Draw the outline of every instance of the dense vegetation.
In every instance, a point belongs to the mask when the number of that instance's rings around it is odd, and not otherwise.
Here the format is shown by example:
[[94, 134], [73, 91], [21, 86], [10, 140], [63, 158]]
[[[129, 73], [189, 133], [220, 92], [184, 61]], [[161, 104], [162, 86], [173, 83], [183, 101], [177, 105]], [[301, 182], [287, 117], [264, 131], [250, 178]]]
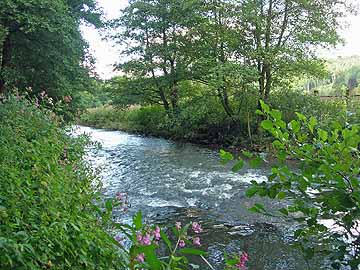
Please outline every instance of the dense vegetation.
[[19, 101], [14, 96], [0, 105], [0, 134], [1, 138], [0, 151], [0, 264], [0, 269], [42, 269], [46, 268], [57, 269], [119, 269], [121, 261], [116, 251], [114, 241], [104, 230], [106, 224], [99, 223], [96, 209], [93, 204], [98, 195], [97, 180], [93, 177], [87, 164], [83, 161], [84, 147], [87, 142], [86, 138], [74, 139], [67, 135], [59, 125], [58, 119], [53, 113], [38, 109], [26, 101]]
[[56, 101], [63, 101], [63, 96], [72, 96], [72, 111], [76, 111], [80, 98], [78, 93], [86, 90], [90, 91], [95, 88], [96, 83], [93, 78], [93, 68], [94, 60], [88, 51], [88, 46], [81, 34], [80, 25], [84, 23], [99, 28], [103, 26], [102, 15], [94, 0], [46, 0], [42, 1], [34, 0], [2, 0], [0, 4], [0, 94], [15, 88], [24, 91], [32, 92], [32, 95], [37, 96], [44, 91]]
[[[300, 225], [294, 236], [308, 259], [318, 252], [329, 260], [329, 266], [338, 269], [347, 266], [356, 270], [360, 264], [359, 251], [359, 118], [359, 106], [349, 98], [359, 93], [360, 63], [358, 58], [339, 59], [326, 62], [316, 57], [316, 49], [335, 45], [342, 41], [337, 33], [342, 20], [352, 8], [347, 2], [330, 0], [214, 0], [131, 0], [118, 19], [106, 23], [95, 0], [2, 0], [0, 4], [0, 263], [0, 269], [189, 269], [188, 254], [200, 256], [206, 263], [205, 252], [195, 248], [200, 246], [201, 225], [195, 222], [187, 225], [176, 224], [169, 238], [164, 229], [155, 225], [143, 224], [140, 212], [134, 218], [132, 224], [115, 223], [112, 210], [126, 210], [126, 195], [118, 193], [116, 198], [105, 199], [100, 193], [100, 183], [83, 157], [89, 142], [85, 137], [75, 138], [66, 133], [66, 120], [86, 108], [92, 107], [80, 116], [80, 122], [94, 126], [119, 129], [207, 144], [238, 147], [246, 145], [255, 150], [269, 145], [279, 163], [272, 170], [267, 183], [252, 183], [247, 196], [258, 195], [280, 200], [289, 198], [289, 206], [279, 210], [281, 214], [294, 218]], [[97, 28], [108, 28], [107, 36], [124, 48], [121, 56], [123, 61], [114, 66], [123, 74], [102, 83], [93, 72], [94, 61], [80, 30], [81, 24], [89, 24]], [[244, 252], [226, 261], [228, 269], [246, 269], [248, 254]], [[243, 153], [253, 165], [261, 163], [261, 158], [247, 151]], [[339, 95], [347, 98], [323, 101], [317, 95]], [[324, 219], [333, 221], [339, 230], [333, 231], [322, 224]], [[288, 158], [296, 160], [299, 166], [295, 170], [285, 165]], [[233, 154], [221, 151], [223, 161], [234, 160]], [[233, 171], [241, 169], [245, 162], [240, 157], [234, 165]], [[251, 210], [270, 215], [260, 203]]]
[[[261, 102], [262, 110], [256, 112], [266, 118], [261, 123], [262, 128], [270, 133], [274, 139], [272, 145], [275, 150], [278, 163], [272, 167], [268, 180], [261, 183], [253, 181], [252, 185], [247, 191], [247, 196], [251, 197], [255, 195], [281, 200], [291, 198], [290, 203], [285, 207], [277, 210], [283, 215], [292, 218], [302, 225], [294, 232], [294, 236], [298, 241], [299, 246], [307, 258], [311, 258], [316, 254], [321, 254], [324, 258], [329, 259], [325, 268], [343, 269], [344, 266], [348, 266], [352, 269], [357, 269], [360, 264], [359, 225], [358, 217], [360, 201], [359, 168], [360, 140], [359, 123], [344, 127], [339, 123], [334, 121], [327, 131], [321, 128], [316, 118], [312, 117], [308, 118], [302, 114], [296, 112], [297, 118], [288, 123], [283, 120], [282, 113]], [[255, 204], [251, 211], [273, 216], [273, 209], [267, 209], [261, 204]], [[250, 158], [252, 163], [262, 163], [263, 158], [244, 151], [244, 156]], [[234, 160], [233, 154], [222, 151], [221, 156], [225, 163]], [[244, 166], [243, 158], [239, 158], [234, 165], [233, 170], [238, 171]], [[290, 158], [297, 161], [298, 166], [295, 170], [285, 161]]]
[[329, 60], [327, 64], [328, 74], [325, 78], [315, 80], [311, 79], [306, 82], [306, 90], [310, 92], [317, 92], [323, 96], [329, 95], [344, 96], [349, 95], [351, 96], [360, 94], [359, 84], [360, 78], [360, 57], [356, 56], [340, 58]]
[[[121, 56], [124, 60], [116, 65], [117, 69], [123, 72], [123, 76], [115, 77], [103, 83], [102, 90], [109, 93], [112, 107], [107, 106], [91, 110], [82, 116], [81, 123], [100, 127], [119, 128], [149, 134], [163, 136], [200, 143], [222, 145], [247, 145], [260, 141], [259, 124], [261, 118], [255, 114], [260, 99], [283, 111], [286, 121], [295, 118], [294, 110], [300, 111], [308, 116], [314, 115], [326, 124], [330, 119], [345, 116], [344, 102], [323, 102], [313, 96], [314, 81], [326, 81], [330, 75], [325, 61], [317, 58], [315, 52], [320, 47], [329, 47], [336, 44], [340, 41], [337, 31], [340, 20], [350, 8], [336, 1], [208, 1], [204, 0], [190, 1], [132, 1], [119, 18], [109, 23], [110, 30], [108, 36], [124, 48]], [[330, 87], [336, 89], [348, 86], [349, 76], [336, 71], [336, 84]], [[357, 87], [357, 77], [350, 75], [353, 89]]]

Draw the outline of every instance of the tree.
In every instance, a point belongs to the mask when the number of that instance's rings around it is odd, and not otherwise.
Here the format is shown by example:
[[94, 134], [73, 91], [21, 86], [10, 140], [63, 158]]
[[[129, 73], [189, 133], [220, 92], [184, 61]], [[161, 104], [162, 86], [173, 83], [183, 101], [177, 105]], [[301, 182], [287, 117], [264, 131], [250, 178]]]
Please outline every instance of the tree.
[[178, 113], [179, 92], [179, 83], [183, 80], [191, 78], [189, 71], [192, 59], [188, 52], [192, 45], [188, 35], [189, 25], [192, 25], [192, 13], [196, 2], [192, 1], [158, 0], [152, 0], [148, 1], [140, 0], [132, 0], [123, 12], [121, 18], [113, 21], [112, 26], [116, 28], [119, 32], [111, 37], [119, 43], [128, 46], [122, 53], [126, 59], [131, 59], [117, 65], [117, 69], [122, 70], [131, 80], [135, 80], [138, 85], [143, 85], [151, 93], [155, 93], [170, 116]]
[[239, 91], [251, 88], [256, 78], [256, 73], [252, 67], [241, 61], [235, 53], [239, 43], [234, 18], [236, 17], [238, 1], [218, 0], [200, 0], [200, 8], [197, 12], [197, 24], [191, 29], [195, 47], [193, 55], [195, 59], [192, 68], [192, 73], [195, 74], [194, 79], [201, 82], [214, 91], [228, 117], [232, 117], [236, 114], [236, 110], [234, 102], [232, 102], [237, 95]]
[[256, 68], [258, 72], [258, 81], [259, 97], [267, 101], [272, 89], [276, 86], [281, 86], [282, 82], [292, 76], [302, 74], [312, 74], [322, 72], [323, 67], [321, 61], [316, 57], [315, 52], [319, 47], [326, 47], [336, 45], [340, 40], [338, 33], [341, 18], [349, 11], [349, 7], [345, 6], [344, 1], [332, 0], [321, 0], [317, 1], [307, 0], [303, 1], [295, 0], [244, 0], [239, 3], [236, 21], [238, 32], [239, 45], [237, 49], [237, 54], [243, 58], [243, 62], [248, 63]]
[[59, 92], [68, 92], [80, 87], [88, 77], [88, 67], [92, 60], [87, 51], [87, 44], [83, 39], [79, 28], [81, 23], [89, 23], [97, 27], [102, 26], [101, 13], [93, 0], [3, 0], [0, 5], [0, 24], [4, 34], [0, 36], [1, 46], [0, 92], [4, 92], [6, 87], [16, 87], [20, 88], [31, 87], [36, 93], [45, 90], [55, 97]]

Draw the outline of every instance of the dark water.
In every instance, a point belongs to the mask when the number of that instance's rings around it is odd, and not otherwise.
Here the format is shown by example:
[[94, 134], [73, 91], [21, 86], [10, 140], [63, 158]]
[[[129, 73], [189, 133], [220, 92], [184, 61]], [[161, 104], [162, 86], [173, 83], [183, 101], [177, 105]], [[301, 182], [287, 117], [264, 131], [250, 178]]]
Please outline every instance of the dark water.
[[[222, 269], [223, 259], [223, 252], [232, 253], [244, 250], [250, 254], [249, 270], [255, 270], [274, 269], [278, 270], [309, 269], [300, 252], [292, 247], [290, 233], [295, 225], [284, 219], [266, 217], [258, 214], [250, 213], [247, 209], [259, 199], [247, 199], [244, 193], [251, 180], [265, 181], [267, 168], [257, 170], [246, 168], [239, 173], [232, 173], [229, 167], [220, 164], [218, 152], [190, 144], [182, 144], [163, 139], [144, 137], [117, 131], [109, 131], [83, 127], [78, 127], [78, 133], [88, 133], [93, 139], [102, 143], [102, 149], [88, 154], [94, 166], [102, 166], [101, 174], [104, 184], [104, 192], [106, 196], [114, 196], [116, 192], [128, 192], [131, 204], [130, 214], [122, 218], [129, 221], [132, 214], [141, 209], [147, 221], [160, 224], [172, 224], [176, 221], [200, 221], [203, 225], [202, 244], [209, 252], [209, 261], [217, 269]], [[280, 207], [280, 202], [266, 201], [260, 201], [273, 209]], [[201, 269], [209, 269], [206, 265], [202, 265]], [[313, 265], [311, 269], [317, 267]]]

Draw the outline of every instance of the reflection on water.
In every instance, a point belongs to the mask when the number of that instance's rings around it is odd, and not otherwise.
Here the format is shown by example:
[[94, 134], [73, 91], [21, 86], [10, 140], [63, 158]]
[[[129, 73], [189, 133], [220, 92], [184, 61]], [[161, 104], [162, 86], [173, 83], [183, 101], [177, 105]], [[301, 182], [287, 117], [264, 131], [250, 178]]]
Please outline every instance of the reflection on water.
[[[141, 209], [148, 221], [164, 224], [172, 224], [176, 221], [201, 221], [205, 230], [202, 238], [203, 246], [209, 250], [209, 261], [219, 269], [222, 269], [223, 257], [223, 250], [229, 253], [245, 250], [250, 254], [249, 270], [278, 269], [309, 269], [300, 253], [291, 247], [288, 234], [292, 224], [285, 220], [281, 220], [251, 213], [247, 209], [259, 199], [248, 199], [245, 195], [246, 188], [251, 180], [262, 181], [266, 180], [266, 169], [257, 170], [246, 168], [240, 173], [232, 173], [229, 167], [221, 165], [216, 151], [189, 144], [176, 143], [168, 140], [128, 134], [123, 132], [94, 129], [80, 126], [76, 133], [89, 133], [92, 139], [101, 142], [103, 146], [101, 150], [89, 152], [89, 158], [95, 166], [104, 166], [102, 172], [105, 196], [113, 196], [117, 192], [127, 192], [132, 206], [129, 215]], [[261, 201], [271, 207], [278, 207], [279, 202]], [[205, 264], [200, 269], [208, 269]]]

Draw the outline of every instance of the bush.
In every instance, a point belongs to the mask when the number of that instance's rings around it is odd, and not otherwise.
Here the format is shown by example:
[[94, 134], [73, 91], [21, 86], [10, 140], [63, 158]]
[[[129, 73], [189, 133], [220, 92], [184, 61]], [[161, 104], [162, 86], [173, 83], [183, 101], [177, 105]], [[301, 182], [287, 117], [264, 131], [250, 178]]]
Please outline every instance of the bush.
[[[273, 167], [267, 181], [260, 183], [253, 181], [251, 186], [246, 193], [249, 197], [256, 195], [281, 200], [287, 198], [288, 206], [278, 210], [281, 215], [294, 219], [299, 225], [293, 236], [299, 241], [299, 246], [309, 260], [316, 254], [320, 254], [328, 259], [329, 263], [326, 269], [359, 269], [360, 263], [360, 242], [359, 219], [360, 193], [360, 125], [345, 126], [337, 122], [333, 123], [328, 131], [321, 128], [318, 121], [313, 117], [307, 118], [304, 114], [297, 113], [297, 119], [287, 123], [283, 121], [282, 113], [278, 110], [273, 110], [267, 105], [262, 102], [262, 111], [257, 112], [265, 118], [260, 126], [274, 137], [273, 146], [275, 150], [278, 163]], [[263, 205], [257, 204], [251, 209], [256, 212], [273, 215], [267, 211]], [[233, 160], [232, 155], [223, 151], [222, 158], [226, 161]], [[241, 159], [234, 167], [235, 172], [243, 167], [244, 163]], [[289, 158], [297, 162], [296, 169], [285, 161]], [[252, 160], [261, 162], [260, 156]]]
[[283, 114], [283, 119], [288, 122], [294, 119], [297, 119], [295, 112], [299, 112], [303, 114], [308, 117], [312, 116], [317, 118], [324, 126], [328, 125], [332, 121], [337, 121], [344, 122], [345, 116], [345, 106], [344, 102], [338, 101], [323, 101], [318, 97], [306, 94], [300, 91], [287, 90], [289, 91], [278, 91], [273, 93], [268, 103], [274, 108], [280, 110]]
[[121, 264], [114, 240], [104, 230], [105, 224], [99, 222], [98, 215], [93, 203], [97, 197], [96, 186], [97, 181], [91, 174], [87, 165], [82, 160], [84, 146], [88, 141], [84, 138], [75, 139], [70, 137], [60, 128], [56, 117], [51, 113], [40, 110], [26, 101], [19, 101], [14, 98], [10, 98], [0, 106], [0, 208], [0, 269], [105, 269], [121, 269]]

